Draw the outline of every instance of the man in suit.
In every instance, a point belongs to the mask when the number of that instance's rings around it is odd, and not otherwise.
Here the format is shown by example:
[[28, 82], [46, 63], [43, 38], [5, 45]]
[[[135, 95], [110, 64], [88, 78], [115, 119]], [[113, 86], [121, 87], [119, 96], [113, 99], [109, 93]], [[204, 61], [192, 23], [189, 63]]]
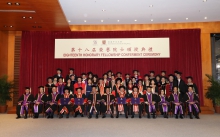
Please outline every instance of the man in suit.
[[174, 86], [178, 87], [178, 92], [180, 92], [183, 96], [186, 92], [186, 86], [185, 82], [181, 79], [181, 75], [182, 73], [181, 72], [177, 72], [176, 78], [177, 76], [177, 78], [174, 82]]

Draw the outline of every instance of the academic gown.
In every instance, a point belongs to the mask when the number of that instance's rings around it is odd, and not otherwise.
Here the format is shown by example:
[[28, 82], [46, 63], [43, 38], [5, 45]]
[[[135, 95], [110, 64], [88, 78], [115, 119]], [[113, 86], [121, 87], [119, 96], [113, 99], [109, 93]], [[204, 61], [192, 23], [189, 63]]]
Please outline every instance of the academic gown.
[[[171, 108], [175, 115], [176, 113], [177, 115], [179, 109], [179, 113], [182, 114], [183, 114], [184, 110], [184, 103], [183, 105], [184, 100], [183, 99], [184, 95], [180, 94], [179, 93], [177, 99], [179, 100], [175, 100], [174, 95], [174, 93], [170, 95], [169, 102], [171, 103], [172, 101], [172, 108]], [[180, 103], [180, 106], [179, 107], [173, 103], [176, 102]]]
[[[70, 112], [71, 104], [66, 105], [62, 104], [59, 106], [59, 110], [60, 114], [63, 114], [65, 111], [68, 115]], [[65, 94], [65, 93], [61, 95], [60, 98], [69, 98], [70, 99], [70, 103], [73, 103], [74, 101], [74, 96], [71, 94]], [[59, 98], [58, 103], [59, 105], [61, 102]]]
[[[128, 94], [125, 94], [124, 96], [126, 99], [126, 104], [123, 104], [123, 107], [125, 115], [126, 117], [128, 110], [127, 104], [128, 102], [128, 98], [129, 100]], [[121, 108], [121, 105], [117, 104], [117, 98], [120, 97], [119, 94], [116, 94], [116, 111], [118, 116], [119, 114], [119, 110], [120, 112], [119, 107]], [[125, 92], [126, 92], [126, 91], [125, 90]]]
[[178, 87], [181, 94], [183, 95], [187, 92], [185, 91], [189, 91], [186, 89], [186, 84], [185, 83], [181, 78], [180, 82], [177, 80], [174, 81], [174, 86], [177, 86]]
[[46, 94], [49, 95], [52, 93], [52, 87], [54, 86], [53, 82], [52, 84], [46, 84], [45, 87], [47, 91], [48, 92], [45, 91]]
[[[85, 105], [83, 104], [84, 105], [79, 105], [79, 106], [74, 104], [73, 108], [76, 114], [77, 113], [83, 114], [83, 113], [85, 109]], [[81, 94], [80, 98], [83, 98], [84, 99], [84, 103], [86, 103], [87, 100], [85, 94]], [[74, 99], [79, 98], [79, 97], [76, 93], [74, 96]]]
[[93, 110], [95, 110], [97, 114], [100, 112], [100, 108], [101, 96], [99, 93], [96, 93], [95, 95], [92, 93], [90, 93], [87, 99], [88, 100], [88, 104], [87, 111], [88, 113], [92, 114]]
[[115, 113], [114, 112], [114, 102], [115, 98], [114, 95], [110, 94], [106, 94], [106, 92], [101, 98], [102, 100], [101, 107], [101, 111], [104, 115], [107, 111], [110, 111], [111, 114]]
[[[55, 96], [52, 92], [52, 94], [48, 95], [47, 100], [47, 105], [45, 107], [46, 112], [45, 110], [45, 112], [49, 114], [52, 113], [53, 115], [54, 111], [58, 110], [57, 109], [57, 105], [58, 101], [60, 98], [60, 94], [56, 93]], [[52, 105], [50, 105], [50, 103], [55, 103]]]
[[[170, 111], [170, 107], [169, 100], [167, 96], [163, 96], [159, 95], [158, 97], [159, 109], [162, 115], [163, 112], [169, 112]], [[166, 105], [163, 105], [164, 102]]]
[[[41, 94], [40, 93], [36, 94], [36, 95], [33, 102], [34, 102], [33, 111], [31, 111], [35, 113], [33, 114], [39, 115], [37, 114], [42, 113], [42, 110], [44, 103], [48, 102], [47, 101], [47, 95], [45, 94]], [[37, 105], [37, 104], [34, 103], [39, 102], [41, 103]]]
[[[131, 104], [131, 114], [133, 115], [136, 113], [134, 112], [139, 112], [139, 115], [140, 117], [143, 111], [143, 102], [140, 102], [140, 104], [132, 104], [132, 101]], [[139, 93], [137, 97], [138, 98], [142, 99], [141, 98], [143, 99], [143, 95], [142, 95]], [[133, 98], [134, 96], [134, 94], [130, 94], [130, 98]]]
[[[143, 95], [144, 101], [149, 103], [149, 106], [147, 103], [145, 106], [145, 110], [149, 115], [150, 111], [151, 113], [155, 113], [156, 111], [157, 104], [158, 100], [158, 96], [156, 94], [152, 94], [152, 92], [149, 96], [151, 97], [151, 99], [147, 97], [149, 95], [147, 93]], [[150, 103], [155, 102], [155, 104], [153, 105]], [[150, 105], [151, 108], [149, 108]]]
[[198, 96], [198, 93], [199, 95], [197, 86], [194, 82], [193, 84], [188, 84], [186, 85], [188, 90], [188, 87], [192, 85], [193, 87], [194, 94], [195, 92]]
[[16, 110], [17, 115], [19, 116], [24, 114], [24, 111], [26, 116], [27, 116], [28, 112], [28, 107], [30, 106], [26, 106], [26, 102], [27, 103], [29, 104], [33, 102], [34, 98], [35, 97], [31, 94], [25, 95], [27, 94], [23, 94], [23, 96], [22, 94], [18, 100], [18, 103], [21, 103], [21, 105], [17, 105]]
[[[183, 99], [183, 101], [187, 103], [188, 107], [189, 110], [187, 111], [195, 113], [196, 115], [201, 112], [201, 110], [199, 104], [199, 99], [197, 95], [193, 93], [190, 95], [188, 91], [184, 96]], [[195, 102], [195, 104], [190, 104], [187, 102]]]

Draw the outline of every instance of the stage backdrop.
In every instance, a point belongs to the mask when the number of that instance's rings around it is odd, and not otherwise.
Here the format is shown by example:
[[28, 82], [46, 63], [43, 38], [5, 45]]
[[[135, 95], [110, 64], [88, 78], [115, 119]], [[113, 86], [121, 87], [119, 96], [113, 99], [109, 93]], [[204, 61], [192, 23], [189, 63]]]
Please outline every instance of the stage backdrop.
[[[120, 70], [123, 74], [128, 73], [132, 74], [132, 70], [136, 69], [140, 70], [141, 76], [147, 73], [151, 70], [155, 70], [156, 74], [159, 74], [161, 70], [166, 70], [168, 74], [173, 73], [174, 70], [178, 70], [182, 72], [182, 77], [185, 81], [187, 79], [184, 77], [191, 75], [194, 79], [194, 81], [198, 86], [201, 103], [203, 106], [203, 93], [201, 75], [201, 60], [200, 37], [200, 29], [186, 29], [182, 30], [166, 30], [132, 31], [101, 31], [71, 32], [56, 32], [24, 31], [22, 35], [20, 73], [20, 96], [24, 91], [24, 87], [29, 85], [32, 89], [33, 94], [36, 94], [38, 91], [37, 87], [41, 85], [45, 85], [47, 77], [56, 74], [56, 68], [61, 68], [65, 77], [68, 72], [70, 67], [75, 68], [75, 72], [78, 76], [83, 72], [91, 71], [100, 76], [106, 71], [111, 70], [115, 73]], [[170, 40], [170, 58], [129, 58], [111, 59], [107, 58], [103, 59], [54, 59], [55, 45], [55, 39], [66, 39], [70, 38], [74, 39], [81, 38], [79, 39], [86, 38], [162, 38], [167, 36]]]

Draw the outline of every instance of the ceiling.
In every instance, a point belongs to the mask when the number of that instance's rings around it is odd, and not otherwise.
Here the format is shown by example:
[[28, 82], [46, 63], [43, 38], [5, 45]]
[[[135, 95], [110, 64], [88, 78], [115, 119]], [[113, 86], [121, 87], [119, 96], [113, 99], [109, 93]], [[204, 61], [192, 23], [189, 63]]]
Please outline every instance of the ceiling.
[[116, 24], [145, 24], [168, 23], [201, 22], [220, 21], [220, 0], [59, 0], [61, 6], [68, 21], [70, 25], [83, 25]]
[[152, 0], [0, 0], [0, 30], [15, 31], [13, 30], [20, 31], [26, 30], [31, 31], [70, 31], [72, 26], [77, 25], [102, 25], [115, 24], [113, 25], [122, 24], [146, 24], [169, 23], [199, 22], [203, 22], [220, 21], [220, 0]]
[[[0, 0], [0, 30], [15, 30], [19, 31], [24, 30], [35, 30], [39, 31], [43, 30], [58, 31], [64, 30], [62, 31], [70, 31], [69, 25], [60, 5], [58, 1], [56, 0]], [[18, 4], [16, 6], [16, 3], [20, 3]]]

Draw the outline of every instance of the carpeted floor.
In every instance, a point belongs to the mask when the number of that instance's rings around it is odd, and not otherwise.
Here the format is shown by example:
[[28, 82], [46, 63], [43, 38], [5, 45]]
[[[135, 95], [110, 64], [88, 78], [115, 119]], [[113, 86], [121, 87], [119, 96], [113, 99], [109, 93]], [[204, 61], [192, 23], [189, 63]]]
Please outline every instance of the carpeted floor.
[[96, 119], [95, 118], [89, 119], [85, 117], [81, 118], [81, 117], [74, 118], [72, 117], [68, 119], [64, 118], [63, 119], [59, 119], [56, 117], [52, 119], [41, 118], [37, 119], [30, 118], [26, 119], [15, 119], [16, 115], [12, 114], [0, 114], [0, 137], [46, 137], [50, 136], [57, 137], [120, 137], [136, 137], [140, 136], [157, 137], [165, 136], [170, 137], [220, 137], [220, 115], [217, 114], [213, 115], [201, 115], [199, 120], [195, 119], [191, 120], [189, 118], [181, 119], [177, 119], [173, 118], [165, 119], [161, 117], [154, 119], [150, 119], [144, 118], [140, 119], [136, 116], [134, 119], [128, 118], [126, 120], [122, 114], [117, 120], [116, 118], [112, 119], [108, 116], [107, 118], [103, 119], [102, 118]]

